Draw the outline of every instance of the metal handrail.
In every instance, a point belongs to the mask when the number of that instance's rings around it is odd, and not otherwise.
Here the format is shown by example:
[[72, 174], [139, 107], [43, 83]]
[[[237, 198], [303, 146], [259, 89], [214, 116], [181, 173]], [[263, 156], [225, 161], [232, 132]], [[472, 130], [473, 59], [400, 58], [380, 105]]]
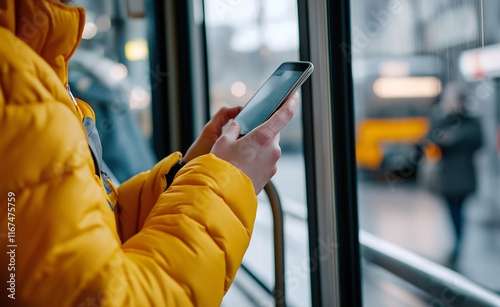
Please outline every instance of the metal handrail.
[[272, 210], [273, 218], [274, 242], [275, 273], [275, 287], [273, 293], [277, 307], [286, 307], [285, 298], [285, 267], [284, 244], [284, 233], [283, 212], [280, 199], [277, 191], [273, 183], [269, 181], [264, 188], [264, 189], [269, 199]]
[[280, 199], [277, 191], [273, 183], [270, 181], [265, 185], [264, 190], [269, 200], [271, 206], [273, 218], [274, 251], [275, 265], [275, 286], [273, 291], [264, 284], [261, 279], [251, 272], [252, 271], [242, 263], [239, 267], [247, 273], [249, 277], [255, 281], [258, 286], [266, 292], [274, 297], [275, 301], [276, 307], [286, 307], [285, 292], [285, 268], [284, 245], [284, 233], [283, 212]]
[[500, 306], [500, 296], [478, 285], [456, 272], [377, 237], [365, 231], [359, 230], [359, 238], [363, 257], [369, 261], [379, 266], [384, 268], [397, 276], [419, 288], [435, 298], [435, 303], [441, 303], [442, 305], [486, 307], [495, 306]]

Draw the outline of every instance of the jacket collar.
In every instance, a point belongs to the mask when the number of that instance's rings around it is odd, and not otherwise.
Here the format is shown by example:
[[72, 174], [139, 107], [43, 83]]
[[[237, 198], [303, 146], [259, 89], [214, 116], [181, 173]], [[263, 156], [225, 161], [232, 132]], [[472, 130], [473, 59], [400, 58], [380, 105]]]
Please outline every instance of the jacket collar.
[[83, 8], [68, 6], [53, 0], [0, 0], [0, 26], [8, 29], [27, 44], [51, 66], [63, 84], [67, 85], [67, 71], [68, 61], [76, 49], [81, 39], [82, 34], [85, 22], [85, 12]]

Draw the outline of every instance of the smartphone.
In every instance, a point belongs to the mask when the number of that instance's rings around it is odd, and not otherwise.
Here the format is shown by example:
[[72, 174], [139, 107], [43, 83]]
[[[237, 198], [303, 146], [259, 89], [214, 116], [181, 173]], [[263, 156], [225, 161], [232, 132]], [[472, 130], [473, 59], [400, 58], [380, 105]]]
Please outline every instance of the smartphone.
[[240, 124], [241, 128], [240, 137], [245, 135], [270, 118], [281, 106], [307, 79], [312, 73], [314, 68], [312, 63], [303, 61], [282, 63], [248, 102], [234, 120]]

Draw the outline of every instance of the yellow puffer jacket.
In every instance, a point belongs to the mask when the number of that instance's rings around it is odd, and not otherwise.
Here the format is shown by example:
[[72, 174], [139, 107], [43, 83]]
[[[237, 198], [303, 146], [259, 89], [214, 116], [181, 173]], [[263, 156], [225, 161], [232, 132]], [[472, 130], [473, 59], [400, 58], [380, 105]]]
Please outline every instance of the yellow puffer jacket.
[[[212, 155], [201, 156], [182, 168], [166, 192], [165, 175], [181, 156], [176, 153], [159, 162], [151, 171], [137, 175], [107, 196], [100, 177], [96, 175], [93, 161], [82, 122], [84, 116], [93, 116], [91, 108], [80, 100], [75, 107], [65, 88], [67, 81], [67, 62], [79, 43], [85, 19], [84, 10], [48, 0], [1, 0], [0, 6], [0, 223], [2, 288], [0, 306], [218, 306], [231, 283], [249, 243], [256, 211], [256, 199], [251, 181], [236, 168]], [[8, 288], [14, 283], [15, 301], [8, 297], [12, 289], [6, 291], [5, 281]], [[114, 206], [113, 212], [108, 201]]]

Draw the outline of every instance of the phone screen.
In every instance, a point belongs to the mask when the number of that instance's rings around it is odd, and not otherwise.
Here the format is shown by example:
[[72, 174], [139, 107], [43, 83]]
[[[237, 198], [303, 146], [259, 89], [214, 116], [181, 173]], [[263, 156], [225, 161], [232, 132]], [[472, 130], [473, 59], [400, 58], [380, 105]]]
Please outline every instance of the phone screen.
[[235, 119], [241, 126], [241, 135], [245, 135], [268, 119], [272, 113], [294, 86], [300, 78], [304, 72], [303, 68], [290, 69], [290, 65], [284, 65], [284, 64], [279, 67], [250, 100], [245, 106]]

